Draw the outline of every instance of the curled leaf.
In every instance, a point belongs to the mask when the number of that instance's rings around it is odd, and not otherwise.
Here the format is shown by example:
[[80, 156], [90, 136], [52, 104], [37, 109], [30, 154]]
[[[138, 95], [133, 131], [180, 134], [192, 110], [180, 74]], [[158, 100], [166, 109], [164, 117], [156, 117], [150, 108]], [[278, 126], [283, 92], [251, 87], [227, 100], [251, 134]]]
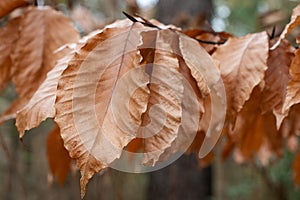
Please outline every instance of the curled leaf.
[[230, 120], [234, 123], [236, 115], [242, 108], [246, 100], [248, 100], [253, 89], [257, 85], [262, 81], [264, 77], [264, 73], [267, 69], [268, 47], [268, 35], [264, 32], [253, 34], [238, 38], [229, 38], [227, 42], [223, 45], [218, 48], [213, 55], [213, 58], [220, 63], [220, 69], [221, 73], [226, 89], [227, 103], [228, 115]]
[[2, 53], [0, 55], [0, 92], [4, 91], [3, 90], [7, 85], [11, 79], [11, 66], [13, 62], [10, 56], [14, 49], [14, 46], [19, 36], [19, 32], [18, 30], [20, 19], [21, 18], [14, 18], [7, 23], [7, 25], [0, 29], [0, 49]]
[[8, 14], [15, 9], [21, 7], [28, 5], [29, 5], [30, 1], [31, 0], [1, 0], [0, 3], [0, 18], [1, 18]]
[[[116, 159], [120, 157], [123, 149], [130, 141], [136, 137], [137, 130], [141, 122], [141, 114], [145, 112], [149, 93], [147, 86], [149, 79], [143, 68], [139, 65], [140, 58], [136, 50], [139, 43], [139, 34], [145, 28], [137, 23], [124, 26], [120, 23], [105, 29], [100, 33], [90, 38], [87, 42], [73, 58], [60, 78], [57, 92], [56, 107], [57, 113], [55, 119], [61, 129], [61, 133], [65, 146], [68, 150], [72, 158], [76, 160], [82, 174], [81, 183], [81, 194], [85, 194], [86, 185], [93, 174], [108, 166]], [[127, 19], [124, 24], [128, 24]]]
[[277, 129], [279, 129], [283, 119], [287, 114], [286, 111], [282, 114], [282, 109], [286, 96], [286, 92], [288, 83], [290, 79], [289, 69], [293, 58], [294, 58], [294, 49], [288, 41], [283, 40], [277, 48], [273, 50], [270, 50], [269, 54], [268, 63], [267, 62], [268, 68], [265, 74], [264, 80], [265, 84], [264, 88], [262, 92], [262, 97], [261, 108], [263, 113], [271, 111], [275, 114], [277, 123]]
[[278, 47], [278, 46], [284, 38], [285, 39], [288, 34], [296, 27], [300, 24], [300, 4], [299, 4], [293, 9], [292, 14], [290, 20], [290, 22], [286, 25], [279, 38], [279, 40], [270, 48], [273, 50]]
[[58, 127], [56, 126], [49, 134], [47, 141], [47, 157], [51, 173], [55, 176], [59, 185], [63, 185], [66, 179], [71, 167], [71, 159], [68, 152], [65, 148], [63, 144], [63, 141], [60, 135], [60, 131]]
[[31, 98], [45, 78], [47, 74], [55, 65], [56, 61], [65, 55], [67, 51], [61, 51], [55, 54], [54, 51], [64, 44], [75, 42], [79, 39], [78, 33], [75, 29], [70, 21], [61, 13], [56, 11], [49, 7], [44, 7], [41, 9], [34, 7], [28, 7], [24, 14], [21, 18], [19, 24], [19, 37], [14, 47], [14, 51], [11, 56], [13, 62], [11, 68], [11, 77], [14, 84], [19, 97], [3, 115], [3, 117], [11, 115], [14, 116], [15, 113], [28, 103], [29, 99]]

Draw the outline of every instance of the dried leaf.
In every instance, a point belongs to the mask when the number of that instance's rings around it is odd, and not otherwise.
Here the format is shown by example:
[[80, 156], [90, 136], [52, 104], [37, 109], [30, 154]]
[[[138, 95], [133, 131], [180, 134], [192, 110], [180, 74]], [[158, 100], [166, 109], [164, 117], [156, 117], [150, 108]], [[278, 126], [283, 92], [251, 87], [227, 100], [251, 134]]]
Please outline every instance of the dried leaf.
[[67, 67], [69, 62], [75, 53], [75, 50], [69, 54], [58, 61], [57, 65], [47, 74], [47, 78], [45, 80], [40, 86], [36, 92], [25, 107], [18, 111], [16, 117], [16, 125], [18, 128], [20, 138], [23, 137], [25, 130], [29, 130], [37, 126], [43, 121], [47, 118], [54, 118], [56, 112], [54, 107], [55, 103], [58, 81], [60, 77], [63, 72]]
[[63, 141], [60, 135], [60, 131], [58, 126], [56, 126], [49, 134], [47, 141], [47, 157], [51, 173], [55, 176], [59, 185], [63, 185], [67, 177], [71, 167], [71, 159], [68, 152], [65, 148], [63, 144]]
[[268, 112], [262, 115], [260, 107], [262, 99], [261, 90], [258, 86], [253, 91], [249, 100], [245, 104], [241, 111], [238, 113], [236, 123], [234, 129], [232, 129], [232, 125], [227, 127], [228, 140], [223, 150], [223, 158], [227, 157], [230, 152], [235, 148], [235, 153], [234, 155], [237, 162], [241, 162], [250, 161], [254, 158], [254, 155], [258, 155], [259, 159], [264, 163], [262, 164], [267, 164], [270, 157], [269, 154], [271, 152], [277, 155], [281, 155], [283, 146], [283, 139], [281, 134], [276, 128], [276, 124], [275, 117], [272, 112]]
[[15, 9], [19, 7], [23, 7], [24, 6], [29, 5], [30, 1], [31, 0], [1, 0], [0, 3], [0, 18], [1, 18], [8, 14]]
[[14, 46], [19, 36], [18, 28], [19, 24], [20, 18], [14, 18], [8, 22], [6, 26], [1, 29], [0, 30], [0, 52], [1, 50], [0, 59], [0, 92], [2, 92], [9, 82], [11, 78], [11, 69], [12, 61], [10, 55], [14, 49]]
[[17, 40], [13, 54], [11, 55], [14, 62], [11, 69], [12, 80], [16, 86], [16, 90], [19, 96], [19, 97], [3, 115], [3, 117], [13, 114], [25, 106], [36, 91], [45, 78], [47, 73], [54, 67], [56, 61], [65, 55], [67, 51], [61, 51], [55, 54], [54, 51], [64, 44], [75, 42], [79, 39], [79, 36], [72, 24], [63, 14], [54, 10], [49, 7], [44, 7], [41, 9], [34, 7], [29, 7], [21, 18], [19, 28], [20, 32], [18, 40]]
[[[139, 48], [155, 52], [150, 52], [146, 55], [141, 54], [145, 60], [149, 60], [152, 62], [146, 63], [146, 70], [150, 77], [150, 84], [149, 86], [150, 94], [147, 107], [147, 111], [142, 115], [142, 128], [140, 131], [141, 136], [145, 138], [145, 144], [144, 163], [152, 166], [158, 161], [160, 156], [171, 144], [177, 137], [179, 127], [181, 123], [182, 111], [181, 102], [182, 104], [183, 88], [182, 77], [179, 72], [179, 64], [177, 56], [173, 50], [172, 45], [178, 45], [178, 38], [176, 33], [168, 29], [156, 31], [157, 30], [145, 32], [142, 33], [143, 43]], [[147, 55], [152, 57], [153, 58], [146, 57]]]
[[57, 50], [57, 52], [62, 51], [69, 51], [69, 53], [65, 56], [59, 60], [58, 59], [56, 66], [52, 70], [48, 72], [47, 77], [43, 83], [40, 86], [28, 103], [21, 110], [17, 112], [16, 121], [16, 125], [20, 134], [19, 136], [23, 137], [25, 130], [29, 130], [36, 127], [43, 121], [47, 118], [54, 118], [56, 113], [55, 108], [56, 90], [57, 92], [58, 81], [62, 73], [67, 67], [69, 62], [73, 57], [78, 50], [85, 44], [88, 39], [103, 31], [101, 30], [97, 30], [84, 37], [80, 39], [78, 43], [68, 44], [64, 46]]
[[283, 39], [285, 39], [288, 34], [296, 27], [300, 24], [300, 4], [298, 4], [293, 10], [290, 20], [290, 21], [285, 27], [279, 38], [279, 40], [273, 45], [271, 49], [275, 49], [280, 44]]
[[235, 120], [236, 113], [241, 110], [246, 100], [248, 100], [253, 89], [257, 85], [262, 81], [264, 77], [264, 73], [267, 68], [268, 48], [268, 35], [264, 32], [252, 34], [239, 38], [229, 38], [227, 42], [223, 45], [218, 48], [213, 55], [213, 58], [217, 60], [220, 64], [221, 73], [226, 89], [227, 103], [228, 115], [231, 122], [234, 122]]
[[[84, 197], [86, 185], [93, 174], [106, 167], [121, 155], [123, 149], [132, 139], [136, 137], [137, 130], [141, 122], [141, 114], [145, 112], [149, 93], [147, 86], [149, 79], [143, 68], [139, 66], [140, 57], [136, 51], [139, 41], [139, 35], [141, 31], [147, 29], [136, 23], [132, 25], [121, 27], [120, 26], [107, 28], [102, 32], [89, 39], [80, 51], [73, 58], [59, 80], [56, 103], [57, 114], [55, 120], [59, 125], [61, 129], [61, 134], [66, 147], [70, 153], [71, 157], [75, 159], [81, 171], [82, 176], [81, 181], [81, 191]], [[135, 91], [138, 87], [139, 91]]]
[[240, 151], [241, 155], [247, 159], [251, 159], [255, 153], [259, 150], [263, 141], [263, 119], [260, 113], [261, 113], [259, 105], [260, 99], [260, 95], [259, 88], [256, 88], [253, 92], [252, 97], [245, 104], [241, 111], [238, 115], [234, 129], [233, 128], [232, 132], [230, 127], [228, 133], [236, 140], [237, 144], [236, 144]]
[[[262, 93], [262, 97], [261, 108], [263, 113], [271, 111], [275, 114], [277, 121], [277, 130], [280, 126], [283, 118], [281, 111], [285, 99], [286, 93], [286, 88], [288, 83], [290, 79], [289, 70], [292, 60], [294, 56], [294, 49], [288, 41], [283, 40], [277, 48], [273, 50], [270, 50], [269, 54], [268, 63], [267, 62], [268, 68], [266, 72], [265, 71], [265, 76], [264, 80], [265, 84], [264, 89]], [[274, 43], [273, 39], [270, 44]]]
[[283, 113], [287, 113], [292, 106], [299, 103], [300, 101], [300, 66], [299, 68], [300, 62], [300, 49], [297, 49], [295, 53], [295, 56], [292, 62], [290, 69], [291, 79], [288, 84], [287, 87], [286, 96], [284, 104], [282, 110]]
[[206, 133], [207, 135], [204, 140], [203, 144], [199, 152], [199, 157], [201, 158], [207, 155], [212, 149], [217, 142], [220, 136], [225, 119], [226, 111], [226, 98], [225, 90], [219, 69], [216, 66], [212, 59], [204, 49], [194, 40], [182, 34], [179, 34], [179, 44], [181, 53], [184, 60], [191, 72], [191, 74], [197, 83], [199, 90], [202, 92], [203, 96], [207, 95], [209, 92], [211, 99], [211, 114], [211, 118], [209, 127]]
[[[183, 75], [183, 85], [184, 87], [182, 103], [182, 118], [181, 116], [182, 121], [178, 131], [178, 134], [176, 138], [172, 143], [170, 147], [162, 154], [159, 161], [167, 160], [170, 156], [178, 152], [185, 152], [190, 144], [194, 141], [198, 128], [198, 123], [204, 111], [203, 100], [201, 93], [197, 85], [196, 80], [192, 76], [190, 70], [186, 64], [181, 56], [178, 56], [180, 73]], [[207, 55], [204, 53], [203, 57]]]

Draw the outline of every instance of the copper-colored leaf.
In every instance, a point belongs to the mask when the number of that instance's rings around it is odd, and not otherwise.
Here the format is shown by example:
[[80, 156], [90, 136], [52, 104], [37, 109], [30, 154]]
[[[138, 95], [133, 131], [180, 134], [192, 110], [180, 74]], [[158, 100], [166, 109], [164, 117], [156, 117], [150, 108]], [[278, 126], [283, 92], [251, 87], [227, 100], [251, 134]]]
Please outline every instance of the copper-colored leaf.
[[260, 32], [262, 33], [250, 34], [246, 36], [238, 38], [231, 38], [223, 45], [218, 48], [213, 55], [213, 58], [217, 60], [220, 64], [220, 68], [222, 76], [225, 86], [226, 90], [228, 115], [233, 123], [237, 112], [241, 110], [246, 100], [248, 100], [253, 89], [257, 85], [262, 81], [264, 77], [264, 73], [267, 68], [268, 48], [268, 35], [264, 32]]
[[16, 125], [20, 134], [20, 137], [23, 137], [25, 130], [29, 130], [37, 126], [43, 121], [47, 118], [53, 118], [55, 115], [55, 107], [54, 107], [56, 96], [58, 81], [62, 73], [67, 67], [69, 62], [73, 55], [74, 55], [75, 51], [66, 56], [59, 60], [56, 66], [47, 74], [47, 78], [45, 80], [40, 86], [37, 91], [30, 100], [26, 106], [17, 112], [16, 119]]
[[30, 2], [30, 0], [1, 0], [0, 3], [0, 18], [1, 18], [9, 13], [15, 9], [19, 7], [25, 6], [29, 4]]
[[57, 50], [57, 52], [62, 51], [69, 51], [69, 53], [65, 56], [59, 60], [58, 59], [56, 66], [52, 70], [48, 72], [47, 77], [43, 83], [40, 86], [28, 103], [21, 110], [17, 112], [16, 121], [16, 125], [20, 134], [19, 136], [23, 137], [25, 130], [29, 130], [36, 127], [43, 121], [47, 118], [54, 118], [55, 114], [55, 105], [54, 107], [56, 97], [56, 93], [59, 79], [62, 73], [67, 67], [69, 62], [78, 50], [85, 44], [88, 39], [92, 37], [96, 34], [101, 32], [103, 30], [97, 30], [84, 37], [80, 39], [78, 43], [68, 44], [64, 46]]
[[223, 158], [228, 156], [229, 153], [235, 148], [235, 158], [237, 162], [251, 161], [256, 154], [263, 164], [267, 164], [270, 157], [271, 152], [277, 155], [281, 155], [283, 146], [283, 138], [280, 132], [276, 128], [276, 121], [274, 116], [271, 111], [261, 114], [260, 106], [262, 101], [261, 88], [257, 86], [253, 91], [249, 100], [245, 102], [245, 104], [241, 111], [238, 113], [236, 123], [234, 128], [232, 130], [232, 125], [227, 127], [228, 141], [224, 148], [223, 153]]
[[205, 97], [209, 93], [211, 101], [211, 119], [206, 133], [207, 135], [204, 140], [203, 144], [199, 152], [199, 157], [201, 158], [207, 155], [212, 149], [217, 142], [220, 136], [222, 128], [224, 124], [226, 112], [226, 98], [225, 90], [219, 69], [216, 66], [212, 59], [208, 54], [202, 47], [198, 45], [197, 41], [190, 38], [182, 34], [179, 34], [179, 44], [181, 53], [184, 60], [191, 72], [191, 74], [197, 83], [199, 89]]
[[66, 147], [70, 153], [71, 157], [75, 159], [81, 171], [82, 176], [81, 181], [81, 194], [85, 194], [86, 185], [93, 174], [108, 166], [116, 159], [120, 157], [123, 149], [132, 139], [136, 137], [137, 130], [141, 122], [141, 115], [146, 109], [149, 92], [147, 85], [149, 80], [144, 68], [139, 66], [140, 57], [136, 50], [140, 41], [139, 38], [140, 32], [145, 29], [140, 23], [131, 24], [121, 27], [120, 26], [107, 28], [102, 32], [89, 39], [80, 51], [74, 56], [69, 65], [60, 78], [57, 93], [56, 106], [57, 112], [55, 120], [59, 125], [61, 129], [61, 134]]
[[[277, 121], [277, 128], [279, 129], [281, 123], [283, 118], [282, 115], [285, 115], [281, 111], [285, 99], [286, 93], [286, 88], [288, 83], [290, 79], [289, 70], [292, 60], [294, 56], [294, 49], [288, 41], [283, 40], [277, 48], [273, 50], [270, 50], [269, 54], [268, 63], [267, 62], [268, 68], [266, 72], [265, 71], [265, 76], [264, 80], [265, 84], [264, 89], [262, 93], [262, 100], [261, 104], [262, 112], [264, 113], [272, 110], [276, 117]], [[274, 43], [273, 39], [270, 44]]]
[[19, 31], [18, 30], [20, 18], [14, 18], [8, 22], [6, 26], [1, 29], [0, 30], [0, 51], [2, 52], [0, 55], [0, 93], [6, 87], [9, 82], [11, 78], [11, 69], [12, 61], [10, 55], [14, 49], [15, 42], [17, 41], [19, 35]]
[[148, 101], [147, 110], [142, 117], [143, 121], [142, 123], [143, 127], [140, 133], [145, 138], [145, 158], [144, 162], [150, 165], [154, 165], [158, 160], [160, 156], [171, 144], [177, 137], [179, 127], [181, 123], [182, 111], [181, 102], [182, 104], [183, 88], [182, 77], [179, 72], [179, 63], [177, 56], [173, 50], [172, 45], [178, 44], [178, 38], [176, 33], [168, 29], [158, 31], [150, 31], [142, 33], [143, 43], [139, 48], [143, 49], [152, 48], [148, 51], [155, 51], [151, 54], [153, 58], [143, 58], [151, 61], [151, 63], [146, 63], [146, 70], [151, 76], [149, 88], [150, 92], [150, 96]]
[[20, 33], [12, 56], [13, 63], [11, 72], [12, 80], [16, 86], [16, 90], [19, 96], [19, 97], [4, 114], [4, 116], [12, 114], [22, 108], [29, 100], [46, 77], [47, 72], [51, 70], [54, 66], [56, 61], [65, 55], [67, 51], [61, 51], [55, 54], [54, 51], [64, 44], [76, 42], [79, 38], [79, 36], [72, 24], [63, 14], [54, 10], [49, 7], [44, 7], [41, 9], [34, 7], [29, 7], [21, 18], [19, 28]]
[[300, 49], [297, 49], [295, 53], [295, 56], [292, 62], [290, 69], [291, 79], [287, 86], [286, 96], [284, 104], [282, 110], [283, 113], [287, 113], [290, 108], [294, 105], [299, 103], [300, 101], [300, 58]]
[[272, 49], [278, 48], [277, 47], [283, 39], [285, 39], [288, 34], [296, 27], [300, 24], [300, 4], [298, 4], [293, 10], [290, 20], [290, 21], [285, 27], [279, 38], [279, 39], [272, 47]]
[[[180, 72], [183, 76], [183, 87], [184, 87], [182, 103], [182, 120], [179, 128], [177, 137], [172, 143], [170, 147], [161, 155], [160, 160], [166, 160], [173, 154], [178, 152], [182, 152], [186, 151], [189, 145], [193, 142], [197, 132], [198, 128], [198, 123], [204, 111], [203, 104], [203, 100], [200, 89], [198, 87], [196, 81], [192, 76], [190, 70], [186, 64], [181, 56], [179, 56], [179, 68]], [[207, 55], [204, 53], [203, 57]]]
[[47, 141], [47, 157], [51, 173], [55, 176], [59, 184], [59, 185], [63, 185], [66, 179], [71, 167], [71, 159], [68, 153], [63, 144], [63, 141], [60, 135], [60, 131], [58, 126], [56, 126], [49, 134]]
[[263, 141], [264, 134], [263, 133], [263, 119], [260, 113], [259, 103], [260, 101], [260, 95], [259, 88], [256, 88], [253, 93], [251, 98], [247, 101], [239, 114], [238, 114], [235, 126], [233, 130], [229, 129], [229, 134], [236, 138], [233, 139], [237, 141], [237, 147], [239, 148], [240, 152], [244, 157], [248, 159], [253, 157], [254, 153], [255, 153], [259, 150], [261, 145]]

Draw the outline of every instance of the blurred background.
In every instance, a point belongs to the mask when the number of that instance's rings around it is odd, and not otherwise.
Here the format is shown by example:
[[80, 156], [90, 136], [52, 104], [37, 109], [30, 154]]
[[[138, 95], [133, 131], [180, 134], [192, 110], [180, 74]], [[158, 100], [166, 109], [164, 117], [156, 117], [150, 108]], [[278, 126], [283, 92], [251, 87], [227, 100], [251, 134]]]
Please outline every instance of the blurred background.
[[[230, 158], [223, 162], [219, 157], [219, 148], [218, 145], [215, 149], [216, 156], [212, 164], [207, 166], [199, 165], [197, 155], [192, 154], [183, 156], [171, 165], [159, 171], [143, 174], [129, 174], [110, 169], [96, 175], [89, 183], [85, 199], [90, 200], [130, 199], [134, 200], [153, 199], [205, 199], [225, 200], [238, 199], [254, 199], [258, 200], [269, 199], [300, 199], [300, 190], [293, 185], [292, 169], [291, 165], [294, 157], [289, 151], [285, 151], [282, 158], [275, 161], [265, 168], [256, 163], [239, 165]], [[270, 33], [275, 25], [277, 36], [288, 21], [292, 10], [299, 2], [290, 0], [226, 0], [166, 0], [45, 0], [45, 5], [50, 5], [63, 12], [70, 17], [82, 35], [86, 34], [118, 19], [124, 18], [122, 10], [132, 14], [137, 13], [149, 19], [154, 18], [166, 24], [170, 23], [180, 27], [185, 30], [190, 29], [202, 29], [220, 31], [226, 31], [238, 36], [257, 31], [266, 30]], [[46, 144], [49, 131], [53, 128], [52, 120], [48, 120], [39, 127], [27, 133], [21, 143], [18, 137], [18, 133], [14, 125], [15, 121], [9, 121], [5, 124], [0, 126], [0, 199], [7, 200], [23, 199], [34, 200], [42, 199], [47, 200], [73, 200], [80, 199], [79, 172], [75, 169], [71, 172], [63, 185], [59, 186], [50, 174], [47, 159]], [[0, 112], [4, 111], [16, 97], [13, 86], [7, 88], [0, 98]]]

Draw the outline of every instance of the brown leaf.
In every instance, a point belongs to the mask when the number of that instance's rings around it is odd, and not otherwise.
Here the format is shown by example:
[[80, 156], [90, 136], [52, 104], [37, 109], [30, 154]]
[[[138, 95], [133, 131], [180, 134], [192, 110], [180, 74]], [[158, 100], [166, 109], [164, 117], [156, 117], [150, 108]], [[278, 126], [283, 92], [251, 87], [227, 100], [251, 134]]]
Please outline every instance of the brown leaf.
[[[176, 138], [172, 143], [170, 147], [162, 154], [159, 161], [167, 160], [172, 154], [179, 152], [185, 152], [190, 144], [194, 141], [198, 128], [198, 123], [204, 111], [203, 104], [203, 100], [200, 89], [198, 87], [195, 79], [192, 77], [191, 72], [181, 56], [178, 56], [179, 64], [179, 70], [183, 77], [183, 85], [184, 87], [182, 103], [182, 118], [181, 116], [182, 121], [179, 127], [178, 134]], [[204, 53], [203, 57], [207, 55]]]
[[296, 27], [300, 24], [300, 4], [298, 4], [293, 10], [290, 20], [290, 21], [285, 27], [280, 36], [278, 41], [273, 45], [271, 49], [275, 49], [281, 42], [284, 38], [285, 39], [288, 34]]
[[7, 85], [11, 79], [11, 69], [12, 61], [10, 56], [13, 50], [14, 50], [14, 46], [19, 36], [18, 28], [19, 24], [20, 18], [14, 18], [8, 22], [6, 26], [1, 29], [0, 30], [0, 51], [2, 52], [0, 55], [0, 94]]
[[259, 105], [260, 99], [260, 95], [259, 88], [256, 88], [253, 92], [252, 97], [247, 101], [239, 114], [238, 114], [235, 126], [232, 132], [229, 128], [229, 134], [233, 136], [237, 142], [237, 146], [244, 157], [248, 159], [251, 159], [255, 153], [259, 150], [263, 141], [263, 119], [260, 113], [260, 109]]
[[72, 24], [63, 14], [54, 10], [49, 7], [44, 7], [40, 9], [36, 7], [29, 7], [25, 12], [20, 21], [19, 28], [20, 34], [15, 46], [13, 54], [11, 55], [14, 62], [11, 69], [12, 80], [16, 86], [16, 90], [19, 96], [19, 97], [3, 115], [10, 115], [21, 109], [29, 100], [46, 77], [47, 72], [51, 70], [54, 66], [56, 61], [65, 55], [67, 51], [61, 51], [55, 54], [54, 51], [64, 44], [75, 42], [79, 39], [79, 36]]
[[300, 66], [299, 68], [300, 62], [300, 49], [297, 49], [295, 53], [295, 56], [292, 62], [290, 69], [291, 79], [288, 84], [287, 87], [286, 96], [284, 104], [282, 110], [283, 113], [287, 113], [292, 106], [299, 103], [300, 101]]
[[228, 115], [231, 122], [234, 122], [235, 120], [236, 113], [241, 110], [246, 100], [248, 100], [253, 89], [257, 85], [262, 81], [264, 77], [264, 73], [267, 68], [268, 48], [268, 35], [264, 32], [253, 34], [238, 38], [229, 38], [227, 42], [223, 45], [218, 47], [212, 57], [220, 63], [220, 68], [222, 77], [226, 88], [227, 104]]
[[[225, 90], [219, 85], [223, 86], [221, 80], [219, 71], [209, 55], [196, 41], [182, 34], [178, 33], [179, 37], [179, 47], [178, 58], [180, 66], [179, 69], [184, 78], [184, 96], [182, 102], [182, 106], [183, 110], [182, 115], [182, 120], [177, 137], [171, 145], [171, 147], [167, 149], [161, 157], [160, 160], [166, 160], [171, 155], [177, 152], [183, 152], [187, 150], [188, 146], [192, 144], [196, 136], [197, 130], [201, 130], [198, 125], [204, 110], [203, 99], [210, 91], [213, 101], [213, 106], [212, 108], [214, 112], [208, 113], [207, 128], [205, 131], [209, 137], [204, 137], [204, 142], [200, 144], [201, 147], [198, 152], [200, 158], [202, 158], [208, 154], [216, 143], [220, 135], [225, 116], [226, 107], [225, 100], [222, 96], [225, 97]], [[205, 115], [207, 111], [205, 110]]]
[[211, 119], [206, 133], [207, 135], [204, 140], [203, 144], [199, 152], [199, 157], [201, 158], [207, 155], [212, 149], [217, 142], [220, 136], [225, 119], [226, 111], [226, 98], [225, 90], [219, 69], [216, 66], [212, 59], [206, 51], [198, 44], [196, 40], [190, 38], [182, 34], [179, 34], [179, 44], [181, 53], [184, 60], [191, 72], [191, 74], [197, 83], [199, 90], [202, 92], [203, 96], [210, 94], [211, 102]]
[[[262, 97], [261, 108], [263, 113], [271, 111], [275, 114], [277, 121], [277, 127], [279, 130], [283, 117], [281, 112], [282, 108], [285, 98], [286, 94], [286, 88], [290, 78], [289, 72], [289, 68], [294, 57], [294, 49], [288, 41], [283, 40], [277, 48], [273, 50], [270, 50], [269, 54], [268, 63], [267, 62], [268, 68], [265, 74], [264, 80], [265, 84], [264, 89], [262, 93]], [[273, 39], [270, 44], [274, 43]]]
[[[183, 88], [182, 78], [179, 72], [179, 62], [172, 46], [178, 44], [178, 38], [176, 33], [168, 29], [156, 31], [158, 30], [142, 32], [143, 44], [138, 48], [145, 49], [153, 48], [148, 51], [155, 51], [144, 56], [142, 51], [143, 58], [152, 62], [146, 63], [146, 70], [150, 77], [150, 84], [149, 86], [150, 94], [147, 107], [147, 111], [142, 115], [142, 128], [140, 131], [141, 136], [145, 138], [145, 143], [144, 164], [153, 165], [158, 161], [160, 156], [171, 144], [177, 137], [179, 127], [181, 123], [182, 111], [181, 102], [182, 104]], [[145, 57], [150, 54], [153, 58]]]
[[47, 141], [47, 157], [51, 173], [55, 176], [59, 185], [63, 185], [67, 177], [71, 167], [71, 159], [68, 152], [65, 148], [63, 144], [63, 141], [60, 135], [60, 131], [58, 126], [56, 126], [49, 134]]
[[54, 108], [55, 103], [58, 81], [60, 77], [63, 72], [67, 67], [69, 62], [75, 53], [75, 51], [66, 56], [59, 60], [56, 66], [47, 74], [47, 78], [45, 80], [40, 86], [36, 92], [25, 107], [18, 111], [16, 117], [16, 125], [18, 128], [20, 138], [23, 137], [25, 130], [29, 130], [37, 126], [43, 121], [47, 118], [54, 118], [55, 114], [55, 106]]
[[86, 185], [93, 174], [108, 166], [116, 159], [120, 157], [123, 149], [132, 139], [136, 137], [137, 130], [141, 122], [141, 115], [146, 109], [149, 92], [147, 86], [149, 79], [143, 68], [139, 64], [140, 58], [136, 50], [139, 43], [139, 36], [141, 31], [147, 29], [142, 27], [139, 23], [120, 27], [121, 23], [115, 27], [111, 25], [100, 33], [89, 39], [87, 42], [74, 57], [70, 62], [69, 65], [60, 78], [57, 92], [56, 107], [57, 114], [55, 120], [59, 125], [61, 129], [61, 134], [66, 147], [70, 153], [71, 157], [75, 159], [81, 171], [82, 176], [81, 181], [81, 191], [84, 197]]
[[73, 57], [78, 50], [85, 44], [88, 39], [92, 37], [96, 34], [101, 32], [101, 30], [96, 30], [98, 31], [93, 32], [86, 36], [80, 39], [78, 43], [69, 44], [64, 46], [57, 51], [69, 51], [69, 53], [65, 56], [59, 60], [57, 62], [56, 66], [50, 71], [49, 71], [45, 80], [40, 86], [28, 103], [22, 109], [17, 112], [16, 121], [16, 125], [20, 134], [19, 136], [23, 137], [25, 130], [29, 130], [36, 127], [43, 121], [47, 118], [54, 118], [56, 112], [55, 109], [55, 105], [56, 93], [59, 79], [64, 70], [67, 68], [69, 62]]
[[227, 127], [228, 140], [223, 150], [223, 158], [227, 157], [230, 152], [235, 148], [235, 158], [237, 162], [241, 162], [250, 161], [254, 158], [254, 155], [258, 155], [259, 159], [264, 163], [262, 164], [267, 164], [268, 162], [270, 152], [274, 153], [277, 155], [281, 155], [283, 146], [283, 139], [281, 133], [276, 129], [276, 125], [275, 116], [270, 112], [264, 113], [266, 114], [261, 114], [261, 111], [260, 107], [262, 99], [261, 90], [258, 86], [253, 91], [249, 100], [245, 104], [241, 111], [238, 113], [236, 123], [234, 129], [232, 129], [232, 125]]
[[140, 151], [144, 151], [144, 139], [142, 138], [134, 138], [134, 139], [130, 141], [126, 147], [126, 150], [133, 153], [136, 153]]
[[0, 18], [1, 18], [8, 14], [15, 9], [19, 7], [23, 7], [24, 6], [29, 5], [30, 1], [31, 0], [1, 0], [0, 3]]

